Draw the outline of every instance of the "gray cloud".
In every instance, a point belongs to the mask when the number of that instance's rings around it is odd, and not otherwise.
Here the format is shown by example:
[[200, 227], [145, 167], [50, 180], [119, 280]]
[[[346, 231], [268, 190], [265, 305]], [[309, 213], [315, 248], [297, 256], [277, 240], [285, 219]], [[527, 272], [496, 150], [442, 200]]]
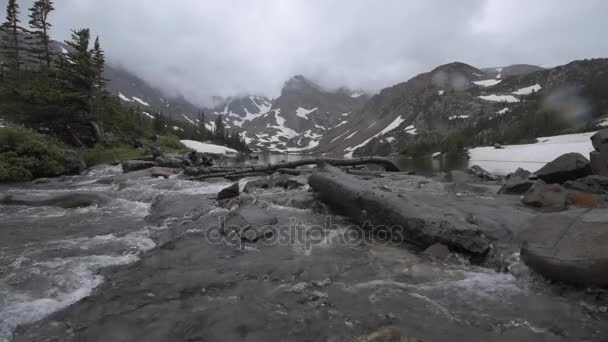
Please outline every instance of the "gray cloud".
[[[230, 96], [244, 92], [277, 96], [284, 80], [295, 74], [303, 74], [328, 87], [345, 86], [373, 91], [400, 82], [443, 63], [462, 61], [479, 67], [517, 63], [556, 65], [576, 59], [607, 56], [608, 0], [571, 1], [567, 0], [461, 0], [457, 1], [417, 0], [406, 1], [396, 0], [235, 0], [213, 1], [187, 0], [55, 0], [56, 11], [52, 14], [53, 38], [62, 40], [67, 39], [71, 28], [90, 27], [94, 34], [99, 34], [109, 59], [114, 63], [120, 64], [170, 93], [181, 93], [194, 102], [203, 103], [212, 95]], [[30, 1], [20, 1], [23, 12], [30, 5]], [[0, 0], [3, 9], [7, 0]]]

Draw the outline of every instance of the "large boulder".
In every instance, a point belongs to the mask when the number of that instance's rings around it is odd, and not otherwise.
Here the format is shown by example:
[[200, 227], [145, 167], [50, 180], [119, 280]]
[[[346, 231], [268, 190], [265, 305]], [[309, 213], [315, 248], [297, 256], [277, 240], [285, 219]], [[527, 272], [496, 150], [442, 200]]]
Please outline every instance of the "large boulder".
[[221, 233], [229, 239], [229, 241], [237, 243], [242, 242], [255, 243], [263, 239], [272, 237], [275, 233], [275, 226], [278, 222], [278, 218], [272, 215], [264, 209], [252, 206], [242, 207], [230, 213], [221, 229]]
[[593, 286], [608, 287], [608, 281], [608, 220], [608, 212], [600, 209], [573, 213], [538, 215], [530, 224], [528, 229], [524, 231], [521, 237], [523, 241], [521, 252], [522, 260], [532, 269], [550, 279], [583, 286]]
[[184, 160], [183, 159], [172, 156], [163, 155], [156, 158], [154, 162], [155, 162], [156, 166], [174, 168], [180, 168], [185, 166], [189, 164]]
[[604, 129], [595, 133], [591, 138], [592, 144], [595, 150], [599, 152], [602, 145], [608, 145], [608, 129]]
[[473, 165], [469, 170], [470, 173], [481, 179], [485, 180], [494, 181], [499, 179], [500, 178], [494, 175], [493, 175], [478, 165]]
[[608, 176], [608, 144], [603, 144], [605, 145], [600, 146], [601, 151], [594, 151], [590, 153], [590, 164], [591, 172], [596, 175]]
[[499, 193], [504, 194], [523, 194], [527, 192], [531, 188], [534, 182], [528, 178], [532, 173], [519, 167], [516, 171], [506, 176], [504, 185], [502, 187], [499, 191]]
[[277, 174], [251, 181], [246, 184], [243, 190], [243, 192], [249, 193], [254, 191], [256, 189], [267, 189], [275, 187], [280, 187], [289, 190], [296, 189], [301, 187], [305, 185], [305, 181], [297, 177], [291, 177], [291, 176], [282, 174], [278, 175]]
[[592, 193], [601, 194], [608, 193], [608, 176], [592, 175], [582, 178], [578, 179], [574, 181], [569, 181], [563, 184], [564, 187], [568, 189]]
[[107, 204], [109, 198], [103, 195], [97, 193], [81, 192], [73, 192], [69, 193], [51, 196], [10, 195], [0, 196], [0, 204], [7, 205], [41, 206], [51, 206], [65, 208], [71, 208], [86, 207], [96, 205], [100, 206]]
[[348, 217], [361, 227], [365, 231], [382, 238], [397, 242], [406, 242], [425, 249], [436, 243], [442, 243], [452, 250], [475, 256], [477, 260], [482, 259], [490, 249], [490, 243], [487, 237], [475, 226], [467, 222], [464, 214], [460, 216], [447, 216], [444, 211], [436, 207], [415, 201], [406, 194], [388, 191], [376, 187], [373, 183], [361, 180], [347, 174], [332, 166], [323, 164], [309, 177], [309, 184], [318, 195], [320, 200], [327, 204], [333, 210]]
[[133, 159], [129, 159], [131, 160], [125, 160], [121, 162], [121, 164], [124, 173], [148, 169], [153, 167], [157, 165], [154, 163], [156, 162]]
[[568, 201], [568, 191], [558, 184], [548, 184], [541, 180], [537, 180], [534, 184], [526, 193], [522, 198], [522, 202], [527, 205], [551, 211], [557, 211], [566, 209]]
[[218, 193], [217, 198], [218, 200], [222, 200], [232, 198], [239, 196], [240, 191], [239, 190], [239, 183], [235, 183], [230, 186], [223, 189]]
[[563, 183], [569, 180], [575, 180], [591, 174], [590, 164], [589, 160], [579, 153], [567, 153], [557, 158], [534, 173], [538, 178], [548, 183]]

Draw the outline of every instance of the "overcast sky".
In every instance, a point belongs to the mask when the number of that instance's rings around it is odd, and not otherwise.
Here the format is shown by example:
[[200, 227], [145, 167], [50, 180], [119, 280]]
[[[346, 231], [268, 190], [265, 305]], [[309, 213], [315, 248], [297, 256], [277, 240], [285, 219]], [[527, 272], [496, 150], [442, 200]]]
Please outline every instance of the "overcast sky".
[[[52, 13], [53, 39], [67, 40], [71, 28], [90, 27], [94, 34], [98, 34], [111, 62], [122, 65], [153, 84], [167, 91], [183, 94], [194, 102], [202, 103], [213, 94], [225, 96], [247, 93], [277, 96], [284, 81], [295, 74], [302, 74], [328, 87], [345, 86], [373, 91], [401, 82], [443, 63], [461, 61], [480, 67], [525, 63], [547, 66], [562, 64], [576, 59], [608, 56], [608, 0], [442, 0], [110, 0], [55, 0], [56, 11]], [[32, 0], [18, 0], [24, 17]], [[7, 0], [0, 0], [3, 14]]]

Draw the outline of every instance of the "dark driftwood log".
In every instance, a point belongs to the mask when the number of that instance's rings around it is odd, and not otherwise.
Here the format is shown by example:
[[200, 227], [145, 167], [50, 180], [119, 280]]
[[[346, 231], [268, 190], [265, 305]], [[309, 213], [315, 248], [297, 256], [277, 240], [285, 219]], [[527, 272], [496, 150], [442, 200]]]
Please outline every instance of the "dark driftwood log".
[[367, 157], [369, 158], [346, 159], [314, 158], [276, 164], [272, 165], [243, 167], [234, 171], [212, 172], [218, 168], [210, 169], [211, 173], [190, 178], [192, 180], [200, 180], [223, 177], [235, 177], [242, 174], [259, 173], [271, 173], [282, 170], [284, 174], [286, 169], [294, 169], [301, 166], [312, 165], [320, 163], [326, 163], [335, 166], [356, 166], [370, 164], [383, 166], [387, 171], [394, 172], [398, 172], [400, 171], [397, 165], [389, 159], [380, 157]]
[[407, 242], [425, 248], [437, 243], [441, 243], [453, 250], [476, 256], [484, 256], [490, 248], [490, 242], [481, 232], [478, 228], [467, 223], [464, 216], [460, 219], [451, 216], [448, 222], [441, 210], [421, 203], [416, 203], [405, 195], [377, 189], [369, 182], [357, 179], [329, 165], [322, 165], [309, 177], [309, 184], [319, 195], [320, 199], [336, 211], [351, 218], [354, 222], [365, 228], [372, 229], [372, 233], [389, 233], [392, 240]]

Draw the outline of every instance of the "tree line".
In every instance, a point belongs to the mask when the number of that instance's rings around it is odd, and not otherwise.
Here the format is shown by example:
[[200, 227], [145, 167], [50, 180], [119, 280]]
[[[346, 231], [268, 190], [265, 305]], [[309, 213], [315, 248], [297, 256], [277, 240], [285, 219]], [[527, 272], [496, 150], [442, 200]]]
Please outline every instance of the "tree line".
[[245, 142], [238, 132], [226, 130], [220, 115], [210, 129], [206, 128], [204, 114], [199, 116], [198, 124], [190, 125], [167, 117], [161, 112], [144, 114], [139, 108], [123, 105], [117, 97], [105, 88], [108, 80], [104, 79], [105, 55], [98, 36], [93, 39], [88, 28], [72, 30], [71, 37], [63, 46], [49, 39], [52, 26], [49, 19], [54, 9], [53, 0], [36, 0], [28, 11], [28, 27], [23, 26], [20, 19], [20, 8], [17, 0], [8, 0], [5, 19], [0, 28], [0, 117], [10, 123], [19, 124], [55, 136], [64, 142], [77, 147], [92, 146], [118, 140], [138, 145], [137, 141], [164, 134], [171, 134], [183, 139], [208, 140], [240, 150], [248, 150]]

